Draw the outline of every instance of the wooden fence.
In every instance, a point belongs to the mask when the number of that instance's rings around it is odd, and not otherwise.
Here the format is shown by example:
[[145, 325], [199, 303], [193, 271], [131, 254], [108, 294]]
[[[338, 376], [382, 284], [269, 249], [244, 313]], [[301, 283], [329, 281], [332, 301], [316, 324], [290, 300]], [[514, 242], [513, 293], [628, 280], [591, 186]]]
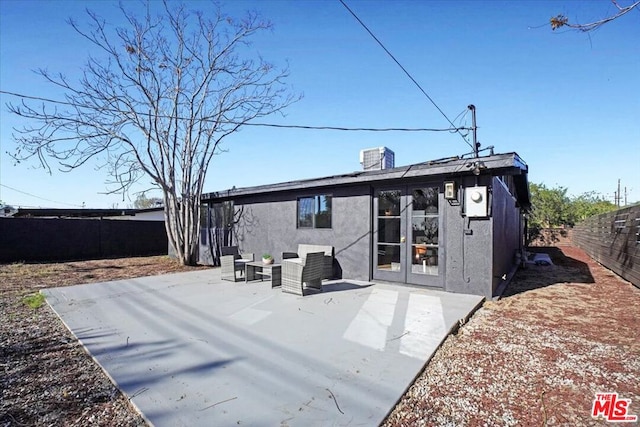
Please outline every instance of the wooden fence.
[[93, 219], [56, 219], [34, 218], [0, 218], [0, 263], [80, 260], [156, 255], [166, 255], [168, 246], [166, 231], [162, 221], [148, 221]]
[[575, 226], [573, 230], [573, 243], [584, 250], [594, 259], [636, 286], [640, 288], [640, 206], [635, 206], [592, 217]]

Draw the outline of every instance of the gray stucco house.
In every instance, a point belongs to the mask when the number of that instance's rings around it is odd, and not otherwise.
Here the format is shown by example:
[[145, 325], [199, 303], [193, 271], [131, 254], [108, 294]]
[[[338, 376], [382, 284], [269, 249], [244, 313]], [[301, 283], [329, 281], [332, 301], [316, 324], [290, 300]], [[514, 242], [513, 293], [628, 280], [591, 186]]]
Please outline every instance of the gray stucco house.
[[208, 193], [202, 196], [203, 213], [201, 226], [200, 261], [205, 264], [216, 264], [220, 246], [237, 245], [244, 251], [258, 254], [271, 253], [278, 263], [281, 252], [295, 251], [299, 243], [334, 246], [334, 277], [356, 280], [393, 282], [438, 288], [446, 291], [482, 295], [489, 298], [495, 296], [517, 266], [524, 249], [524, 214], [530, 207], [527, 173], [528, 167], [515, 152], [468, 159], [452, 158], [374, 171], [360, 171], [348, 174]]

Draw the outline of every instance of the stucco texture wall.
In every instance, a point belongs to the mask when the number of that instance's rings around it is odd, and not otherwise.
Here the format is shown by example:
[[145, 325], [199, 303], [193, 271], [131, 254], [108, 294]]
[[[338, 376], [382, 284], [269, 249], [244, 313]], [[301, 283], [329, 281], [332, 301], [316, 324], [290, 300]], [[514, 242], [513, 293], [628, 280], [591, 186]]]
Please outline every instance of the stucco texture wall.
[[[242, 199], [235, 201], [235, 210], [241, 209], [242, 213], [235, 230], [236, 240], [242, 251], [255, 253], [257, 259], [264, 253], [269, 253], [274, 256], [276, 262], [281, 262], [281, 252], [295, 252], [299, 243], [334, 246], [334, 276], [362, 280], [370, 280], [370, 263], [371, 205], [369, 186], [347, 188], [335, 188], [328, 191], [319, 190], [305, 194], [265, 195]], [[332, 227], [328, 229], [297, 229], [297, 197], [317, 195], [329, 193], [332, 197]]]
[[499, 179], [493, 178], [493, 204], [492, 208], [493, 214], [493, 266], [492, 293], [495, 294], [496, 290], [504, 281], [509, 274], [515, 264], [516, 254], [520, 247], [521, 231], [521, 213], [515, 201], [504, 184]]
[[[492, 272], [492, 261], [491, 252], [493, 243], [491, 235], [492, 231], [491, 218], [469, 218], [463, 215], [463, 203], [445, 203], [443, 207], [445, 240], [444, 244], [445, 254], [445, 290], [451, 292], [481, 295], [491, 298], [492, 288], [491, 278]], [[459, 199], [464, 201], [464, 192], [466, 188], [473, 187], [476, 183], [475, 177], [469, 177], [461, 181]], [[479, 177], [477, 183], [482, 186], [491, 184], [490, 177]]]

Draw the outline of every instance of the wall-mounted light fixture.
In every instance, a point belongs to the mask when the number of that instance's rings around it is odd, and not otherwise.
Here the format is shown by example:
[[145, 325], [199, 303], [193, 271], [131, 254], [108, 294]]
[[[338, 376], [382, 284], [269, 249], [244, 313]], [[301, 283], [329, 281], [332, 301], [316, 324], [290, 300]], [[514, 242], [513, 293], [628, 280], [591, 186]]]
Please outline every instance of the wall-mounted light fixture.
[[445, 181], [444, 184], [444, 196], [445, 200], [451, 200], [449, 201], [457, 200], [458, 198], [457, 186], [455, 181]]
[[473, 174], [477, 176], [480, 175], [480, 174], [482, 170], [487, 168], [487, 167], [483, 161], [473, 161], [475, 162], [470, 162], [465, 165], [470, 169]]

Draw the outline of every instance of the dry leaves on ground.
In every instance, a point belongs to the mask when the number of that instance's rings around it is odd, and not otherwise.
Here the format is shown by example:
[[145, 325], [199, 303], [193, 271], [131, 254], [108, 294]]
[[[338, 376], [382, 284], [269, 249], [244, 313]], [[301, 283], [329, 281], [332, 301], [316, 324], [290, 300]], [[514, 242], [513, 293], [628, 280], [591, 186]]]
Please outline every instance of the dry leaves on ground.
[[[436, 426], [533, 425], [598, 425], [606, 423], [590, 418], [591, 403], [597, 391], [615, 391], [632, 401], [631, 414], [640, 414], [640, 329], [637, 314], [640, 310], [640, 291], [592, 261], [578, 248], [548, 248], [556, 265], [551, 267], [533, 266], [518, 273], [507, 290], [508, 296], [497, 302], [487, 302], [456, 334], [449, 337], [385, 422], [386, 426], [432, 425]], [[47, 305], [32, 309], [22, 302], [23, 297], [42, 288], [121, 279], [186, 270], [165, 257], [150, 257], [51, 264], [30, 264], [0, 265], [0, 391], [0, 426], [43, 425], [111, 425], [126, 426], [145, 425], [141, 418], [77, 342]]]
[[591, 418], [591, 406], [596, 392], [617, 392], [624, 398], [633, 400], [629, 413], [640, 415], [640, 290], [594, 262], [578, 249], [565, 247], [542, 250], [551, 253], [555, 266], [533, 266], [518, 273], [507, 291], [508, 296], [496, 302], [487, 302], [458, 333], [448, 338], [385, 422], [385, 426], [443, 425], [456, 426], [560, 425], [573, 426], [607, 425], [605, 421]]
[[55, 314], [46, 304], [34, 309], [27, 306], [23, 301], [24, 297], [36, 293], [42, 288], [121, 279], [189, 270], [166, 257], [146, 257], [49, 264], [0, 264], [0, 426], [48, 425], [67, 426], [133, 426], [144, 425], [144, 421], [99, 367], [87, 354]]

